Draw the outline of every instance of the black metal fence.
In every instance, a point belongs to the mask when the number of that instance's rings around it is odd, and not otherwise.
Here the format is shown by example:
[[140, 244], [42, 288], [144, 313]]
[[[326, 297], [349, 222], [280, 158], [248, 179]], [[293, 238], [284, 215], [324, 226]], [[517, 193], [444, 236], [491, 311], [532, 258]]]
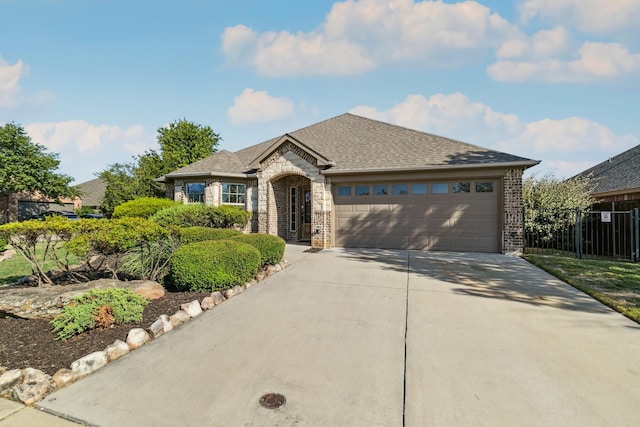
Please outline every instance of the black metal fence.
[[640, 241], [639, 212], [637, 208], [629, 211], [580, 211], [576, 210], [528, 209], [524, 210], [524, 253], [566, 252], [574, 254], [577, 258], [612, 258], [638, 262], [640, 253]]

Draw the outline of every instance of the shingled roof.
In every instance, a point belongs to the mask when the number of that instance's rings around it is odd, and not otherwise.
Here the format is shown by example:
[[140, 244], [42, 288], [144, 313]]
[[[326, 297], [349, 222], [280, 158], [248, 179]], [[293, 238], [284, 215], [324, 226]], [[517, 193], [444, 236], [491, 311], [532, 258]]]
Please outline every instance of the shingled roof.
[[640, 144], [597, 165], [582, 172], [575, 177], [591, 176], [595, 185], [593, 193], [596, 195], [601, 193], [616, 192], [640, 188]]
[[83, 206], [97, 206], [101, 205], [105, 192], [107, 185], [106, 181], [105, 181], [100, 178], [95, 178], [95, 179], [78, 184], [75, 187], [79, 189], [81, 196]]
[[[450, 166], [482, 166], [506, 164], [516, 164], [526, 168], [540, 162], [443, 137], [347, 113], [286, 134], [330, 161], [333, 166], [325, 173], [350, 173], [405, 169], [425, 169]], [[251, 164], [265, 156], [277, 148], [275, 144], [284, 137], [277, 137], [234, 153], [225, 152], [223, 161], [221, 152], [167, 175], [168, 177], [217, 171], [229, 173], [234, 167], [236, 172], [248, 172]]]

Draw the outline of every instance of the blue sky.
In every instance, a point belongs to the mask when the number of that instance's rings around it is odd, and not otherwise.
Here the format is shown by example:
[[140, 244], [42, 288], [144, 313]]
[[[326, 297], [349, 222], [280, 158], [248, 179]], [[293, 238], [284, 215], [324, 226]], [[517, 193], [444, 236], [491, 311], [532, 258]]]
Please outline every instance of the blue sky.
[[0, 123], [15, 122], [23, 125], [33, 140], [60, 154], [61, 170], [83, 183], [112, 163], [130, 161], [132, 157], [156, 146], [156, 130], [181, 117], [213, 128], [222, 138], [219, 148], [233, 151], [340, 114], [350, 112], [542, 161], [532, 172], [568, 177], [640, 143], [640, 0], [612, 0], [424, 1], [404, 0], [312, 1], [214, 0], [210, 1], [0, 0]]

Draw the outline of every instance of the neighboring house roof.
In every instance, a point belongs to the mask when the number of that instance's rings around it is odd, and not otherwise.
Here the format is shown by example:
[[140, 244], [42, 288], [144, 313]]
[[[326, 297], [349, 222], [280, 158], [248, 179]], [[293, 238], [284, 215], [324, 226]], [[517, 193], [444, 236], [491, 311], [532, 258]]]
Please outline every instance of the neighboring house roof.
[[621, 192], [625, 190], [632, 190], [636, 191], [640, 186], [640, 144], [630, 149], [576, 175], [576, 177], [583, 177], [591, 175], [593, 181], [595, 185], [593, 193], [597, 194], [613, 192]]
[[107, 185], [106, 181], [99, 178], [95, 179], [78, 184], [74, 187], [78, 188], [81, 193], [80, 197], [84, 206], [97, 206], [101, 205], [105, 192]]
[[217, 175], [214, 171], [230, 173], [235, 167], [235, 172], [249, 172], [256, 163], [275, 151], [281, 142], [288, 141], [305, 148], [319, 159], [320, 164], [331, 165], [325, 173], [355, 173], [359, 172], [410, 169], [423, 169], [460, 166], [496, 166], [500, 164], [515, 164], [525, 167], [532, 166], [540, 162], [525, 158], [465, 143], [451, 139], [347, 113], [263, 142], [234, 153], [222, 151], [167, 175], [169, 177], [204, 174]]

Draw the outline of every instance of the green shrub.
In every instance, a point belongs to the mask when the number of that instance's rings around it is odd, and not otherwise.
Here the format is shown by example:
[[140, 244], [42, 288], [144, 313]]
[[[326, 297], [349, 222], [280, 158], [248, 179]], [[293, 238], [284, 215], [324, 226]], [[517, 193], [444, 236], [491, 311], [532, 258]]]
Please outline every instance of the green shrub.
[[213, 216], [216, 208], [213, 206], [201, 204], [182, 204], [173, 206], [158, 212], [149, 219], [163, 226], [191, 227], [195, 226], [204, 227], [213, 227]]
[[252, 214], [239, 207], [235, 206], [224, 205], [216, 207], [197, 203], [198, 204], [182, 204], [170, 207], [158, 212], [149, 219], [153, 220], [163, 226], [173, 225], [179, 227], [190, 227], [197, 226], [202, 227], [223, 228], [244, 227]]
[[229, 229], [219, 229], [207, 227], [188, 227], [180, 229], [180, 240], [182, 244], [186, 244], [203, 241], [212, 240], [219, 240], [228, 239], [242, 234], [239, 230]]
[[116, 207], [115, 207], [112, 218], [133, 217], [143, 218], [147, 219], [158, 212], [169, 207], [178, 205], [179, 203], [168, 199], [148, 197], [143, 197], [126, 202]]
[[8, 238], [3, 235], [0, 235], [0, 252], [2, 252], [9, 243], [9, 242]]
[[[169, 239], [171, 235], [170, 231], [154, 222], [141, 218], [125, 217], [117, 219], [95, 221], [91, 220], [78, 221], [78, 230], [66, 247], [70, 251], [78, 256], [83, 256], [87, 259], [93, 255], [102, 255], [104, 260], [111, 259], [103, 265], [116, 278], [123, 260], [130, 251], [140, 251], [142, 257], [152, 257], [153, 253], [150, 247], [159, 242]], [[99, 270], [102, 265], [94, 267]], [[149, 260], [154, 263], [159, 260]]]
[[53, 326], [53, 332], [57, 333], [59, 339], [64, 340], [88, 330], [98, 327], [108, 327], [114, 324], [123, 324], [141, 320], [143, 312], [148, 300], [136, 294], [129, 289], [110, 288], [106, 289], [93, 289], [86, 293], [75, 298], [73, 302], [64, 307], [62, 313], [54, 318], [51, 322]]
[[285, 248], [285, 242], [281, 237], [265, 234], [243, 234], [232, 238], [233, 240], [240, 241], [251, 245], [260, 251], [261, 259], [261, 265], [272, 264], [277, 264], [282, 260]]
[[213, 226], [217, 228], [232, 228], [236, 227], [240, 228], [244, 228], [248, 222], [252, 214], [242, 208], [237, 206], [227, 205], [222, 205], [215, 208], [213, 215]]
[[228, 288], [245, 283], [253, 278], [257, 272], [260, 265], [260, 253], [256, 248], [248, 244], [231, 240], [197, 242], [185, 245], [176, 251], [170, 263], [170, 275], [172, 284], [179, 290], [210, 291]]

